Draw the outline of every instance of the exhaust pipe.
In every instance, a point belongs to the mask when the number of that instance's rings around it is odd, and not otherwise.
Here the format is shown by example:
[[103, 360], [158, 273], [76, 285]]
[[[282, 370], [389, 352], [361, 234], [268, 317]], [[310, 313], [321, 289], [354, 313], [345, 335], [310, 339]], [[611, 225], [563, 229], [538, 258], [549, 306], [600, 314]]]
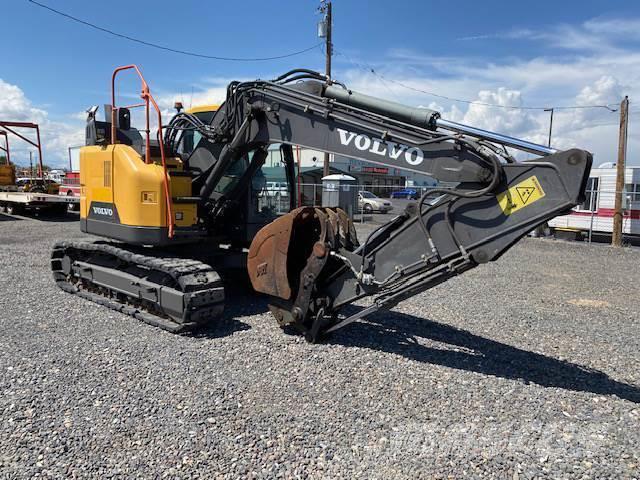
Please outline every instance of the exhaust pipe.
[[411, 107], [398, 103], [351, 91], [335, 85], [328, 85], [323, 92], [325, 96], [347, 105], [381, 114], [402, 122], [426, 128], [434, 131], [438, 128], [471, 136], [476, 138], [490, 141], [531, 153], [545, 156], [555, 154], [558, 150], [516, 138], [454, 122], [440, 118], [440, 113], [431, 109]]

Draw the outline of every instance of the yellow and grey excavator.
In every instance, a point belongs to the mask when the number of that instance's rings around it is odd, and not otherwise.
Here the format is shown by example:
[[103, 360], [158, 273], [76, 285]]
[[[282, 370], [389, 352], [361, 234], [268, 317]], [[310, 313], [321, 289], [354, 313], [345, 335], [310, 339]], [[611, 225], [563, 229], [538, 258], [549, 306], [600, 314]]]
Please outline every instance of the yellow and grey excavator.
[[[179, 112], [163, 127], [159, 110], [138, 68], [132, 65], [114, 71], [111, 105], [106, 107], [106, 121], [98, 121], [96, 106], [88, 112], [86, 147], [81, 149], [81, 230], [109, 240], [92, 242], [59, 242], [53, 249], [51, 265], [56, 282], [63, 289], [175, 333], [214, 323], [222, 317], [225, 287], [219, 273], [235, 268], [245, 268], [255, 290], [268, 296], [271, 311], [280, 325], [296, 327], [310, 342], [380, 309], [387, 309], [458, 274], [498, 258], [531, 229], [582, 202], [592, 162], [590, 153], [577, 149], [562, 151], [442, 119], [437, 111], [411, 107], [358, 93], [318, 72], [296, 69], [274, 79], [229, 83], [225, 102], [219, 108]], [[351, 220], [340, 208], [296, 207], [294, 158], [292, 144], [426, 175], [458, 186], [434, 191], [441, 195], [435, 200], [424, 197], [359, 243]], [[262, 170], [270, 144], [279, 144], [290, 191], [290, 213], [280, 216], [260, 206], [259, 198], [265, 182]], [[115, 105], [115, 78], [122, 70], [134, 70], [140, 75], [147, 125], [143, 131], [131, 127], [131, 109]], [[149, 108], [155, 108], [160, 127], [155, 138], [150, 138]], [[517, 162], [508, 149], [535, 153], [536, 159]], [[366, 298], [369, 305], [358, 310], [344, 308]]]

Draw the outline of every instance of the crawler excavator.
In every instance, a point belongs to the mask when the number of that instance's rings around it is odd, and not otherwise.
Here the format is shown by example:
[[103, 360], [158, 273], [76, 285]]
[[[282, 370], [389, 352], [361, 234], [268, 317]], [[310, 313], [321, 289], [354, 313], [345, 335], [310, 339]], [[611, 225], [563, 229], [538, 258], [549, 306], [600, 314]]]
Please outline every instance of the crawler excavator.
[[[93, 242], [62, 241], [54, 246], [51, 263], [55, 281], [63, 289], [175, 333], [219, 322], [224, 309], [224, 283], [219, 273], [235, 268], [245, 269], [255, 290], [268, 296], [270, 310], [280, 326], [297, 328], [310, 342], [374, 312], [394, 305], [481, 264], [496, 260], [532, 229], [582, 202], [592, 162], [590, 153], [577, 149], [563, 151], [446, 120], [431, 109], [414, 108], [352, 91], [344, 85], [312, 70], [295, 69], [273, 79], [229, 83], [223, 105], [194, 112], [180, 111], [164, 126], [160, 112], [138, 67], [131, 65], [116, 69], [112, 81], [112, 102], [106, 108], [105, 122], [97, 120], [97, 106], [88, 111], [85, 147], [81, 149], [81, 230], [107, 239]], [[359, 243], [352, 222], [341, 209], [296, 206], [294, 160], [292, 144], [426, 175], [457, 185], [452, 189], [435, 190], [441, 195], [434, 200], [423, 197]], [[270, 144], [279, 144], [290, 188], [290, 213], [280, 216], [258, 205], [265, 178], [261, 172]], [[130, 108], [116, 106], [116, 75], [128, 69], [140, 76], [147, 123], [145, 131], [132, 128]], [[154, 108], [160, 127], [153, 139], [149, 127], [150, 110]], [[516, 149], [536, 156], [520, 162], [511, 155]], [[365, 299], [366, 307], [345, 308]]]

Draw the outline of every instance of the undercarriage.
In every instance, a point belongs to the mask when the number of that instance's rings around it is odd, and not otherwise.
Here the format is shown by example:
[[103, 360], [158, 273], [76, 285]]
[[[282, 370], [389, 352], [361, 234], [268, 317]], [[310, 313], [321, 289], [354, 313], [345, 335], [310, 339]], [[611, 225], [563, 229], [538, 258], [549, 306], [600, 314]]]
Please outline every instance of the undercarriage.
[[116, 243], [96, 242], [60, 242], [55, 244], [52, 254], [51, 265], [55, 281], [61, 289], [134, 317], [144, 322], [174, 333], [187, 331], [213, 324], [221, 318], [224, 308], [224, 288], [222, 279], [212, 267], [197, 260], [177, 257], [162, 251], [138, 248]]

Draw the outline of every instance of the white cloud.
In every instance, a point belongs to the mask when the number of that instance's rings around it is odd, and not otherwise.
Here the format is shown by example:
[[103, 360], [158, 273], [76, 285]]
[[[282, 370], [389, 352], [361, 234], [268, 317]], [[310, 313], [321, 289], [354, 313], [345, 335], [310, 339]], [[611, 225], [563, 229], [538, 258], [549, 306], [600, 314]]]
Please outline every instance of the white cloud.
[[3, 116], [7, 116], [18, 121], [29, 121], [32, 119], [42, 119], [47, 115], [44, 111], [32, 108], [21, 89], [14, 85], [7, 83], [0, 79], [0, 110]]
[[70, 119], [82, 121], [86, 121], [88, 115], [86, 110], [82, 110], [84, 111], [76, 112], [74, 113], [69, 115]]
[[186, 109], [201, 105], [221, 104], [225, 101], [227, 87], [229, 83], [235, 80], [243, 80], [239, 78], [213, 77], [209, 77], [202, 80], [198, 85], [194, 85], [192, 91], [186, 92], [160, 92], [156, 98], [161, 109], [169, 114], [172, 115], [174, 111], [173, 107], [176, 101], [180, 101]]
[[596, 18], [584, 22], [583, 27], [586, 30], [593, 33], [609, 37], [613, 36], [620, 37], [627, 39], [633, 38], [638, 39], [640, 38], [640, 19], [636, 18], [612, 18], [608, 19], [602, 18]]
[[510, 30], [491, 33], [484, 33], [457, 38], [461, 41], [520, 40], [524, 41], [543, 42], [548, 46], [575, 51], [583, 50], [588, 51], [612, 51], [620, 49], [617, 44], [621, 41], [635, 41], [640, 40], [640, 18], [594, 18], [579, 24], [559, 24], [548, 26], [542, 26], [536, 29], [516, 28]]
[[[53, 166], [67, 166], [68, 147], [84, 143], [84, 125], [77, 121], [69, 123], [50, 120], [46, 110], [35, 107], [18, 86], [8, 83], [0, 79], [0, 119], [7, 121], [26, 122], [39, 124], [41, 135], [41, 142], [43, 149], [43, 159], [46, 164]], [[33, 147], [14, 136], [10, 136], [10, 143], [13, 160], [20, 164], [28, 164], [29, 150], [36, 151]], [[35, 140], [35, 133], [29, 129], [15, 129], [28, 138]]]
[[[516, 29], [505, 33], [477, 35], [472, 40], [489, 42], [493, 39], [506, 39], [538, 42], [549, 54], [542, 56], [527, 56], [526, 48], [520, 57], [498, 58], [483, 62], [476, 56], [432, 56], [406, 50], [392, 50], [372, 61], [358, 57], [357, 53], [351, 52], [356, 61], [346, 56], [339, 58], [342, 69], [337, 76], [355, 90], [417, 106], [425, 106], [441, 111], [444, 117], [456, 121], [545, 144], [548, 140], [550, 113], [539, 110], [521, 110], [483, 106], [477, 103], [538, 107], [604, 105], [617, 109], [624, 95], [630, 96], [632, 104], [629, 132], [628, 160], [631, 165], [640, 165], [640, 133], [635, 127], [634, 100], [640, 98], [640, 54], [637, 46], [629, 46], [635, 41], [640, 41], [640, 19], [594, 19], [577, 26], [558, 25], [536, 30]], [[563, 149], [574, 147], [587, 149], [595, 154], [595, 165], [616, 159], [617, 151], [619, 113], [613, 113], [604, 108], [555, 109], [553, 125], [553, 146]], [[425, 92], [478, 102], [470, 105], [436, 97]]]
[[478, 103], [469, 105], [468, 109], [464, 115], [462, 122], [471, 125], [481, 128], [497, 132], [528, 132], [539, 129], [539, 125], [534, 116], [527, 111], [512, 109], [498, 109], [483, 104], [499, 105], [507, 107], [513, 106], [518, 107], [522, 106], [522, 95], [520, 91], [500, 87], [497, 91], [490, 91], [484, 90], [479, 92], [477, 99]]
[[578, 105], [600, 104], [604, 105], [615, 102], [621, 98], [623, 93], [623, 88], [619, 81], [614, 77], [610, 75], [605, 75], [596, 81], [594, 85], [588, 85], [584, 87], [576, 98]]

